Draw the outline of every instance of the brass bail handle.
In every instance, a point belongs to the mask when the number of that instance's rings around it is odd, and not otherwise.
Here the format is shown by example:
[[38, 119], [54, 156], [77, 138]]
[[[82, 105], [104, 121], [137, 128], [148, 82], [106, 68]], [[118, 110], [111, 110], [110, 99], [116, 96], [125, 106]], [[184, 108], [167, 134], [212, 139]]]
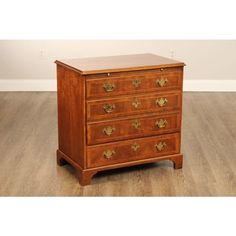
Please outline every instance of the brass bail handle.
[[111, 159], [112, 157], [115, 153], [115, 151], [110, 149], [109, 149], [103, 152], [103, 154], [104, 158], [107, 159]]
[[106, 113], [110, 113], [113, 112], [114, 108], [115, 110], [115, 104], [105, 104], [103, 107], [103, 108]]
[[109, 83], [105, 83], [104, 82], [103, 87], [106, 92], [112, 92], [115, 88], [115, 84]]
[[103, 129], [103, 133], [108, 136], [112, 136], [110, 135], [115, 131], [115, 127], [108, 126]]
[[163, 87], [167, 85], [168, 81], [168, 79], [167, 78], [161, 77], [161, 78], [156, 80], [156, 84], [160, 86], [161, 87]]
[[159, 142], [159, 143], [155, 145], [155, 148], [159, 151], [161, 151], [165, 149], [167, 145], [166, 144], [165, 142]]
[[167, 124], [168, 123], [166, 119], [160, 119], [158, 122], [157, 120], [155, 124], [158, 128], [162, 129], [160, 128], [165, 128]]
[[161, 107], [165, 106], [166, 105], [168, 101], [167, 98], [161, 98], [163, 97], [160, 98], [156, 100], [156, 104], [160, 106]]

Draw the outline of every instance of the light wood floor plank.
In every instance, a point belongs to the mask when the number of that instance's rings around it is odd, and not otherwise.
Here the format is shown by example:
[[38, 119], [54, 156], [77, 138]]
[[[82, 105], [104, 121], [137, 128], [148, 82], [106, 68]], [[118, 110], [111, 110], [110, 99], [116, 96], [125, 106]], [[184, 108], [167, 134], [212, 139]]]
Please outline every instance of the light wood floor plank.
[[56, 93], [50, 92], [1, 92], [0, 98], [0, 196], [7, 196], [236, 196], [236, 93], [184, 93], [183, 116], [182, 151], [184, 155], [184, 164], [182, 170], [174, 170], [170, 161], [164, 161], [157, 163], [108, 171], [99, 173], [93, 178], [91, 185], [83, 187], [80, 186], [75, 174], [75, 170], [69, 165], [62, 167], [56, 166], [57, 132], [57, 116]]

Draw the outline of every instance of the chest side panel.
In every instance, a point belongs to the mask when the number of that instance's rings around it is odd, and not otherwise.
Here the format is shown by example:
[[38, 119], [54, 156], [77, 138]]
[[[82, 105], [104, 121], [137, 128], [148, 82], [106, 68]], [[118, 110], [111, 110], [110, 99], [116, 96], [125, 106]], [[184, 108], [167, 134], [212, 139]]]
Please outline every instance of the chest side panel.
[[85, 108], [85, 82], [84, 77], [74, 71], [59, 65], [57, 65], [57, 78], [58, 100], [58, 123], [59, 145], [59, 150], [61, 151], [77, 163], [83, 168], [85, 167], [85, 160], [86, 156], [85, 154], [86, 146], [85, 139], [86, 135], [85, 122]]

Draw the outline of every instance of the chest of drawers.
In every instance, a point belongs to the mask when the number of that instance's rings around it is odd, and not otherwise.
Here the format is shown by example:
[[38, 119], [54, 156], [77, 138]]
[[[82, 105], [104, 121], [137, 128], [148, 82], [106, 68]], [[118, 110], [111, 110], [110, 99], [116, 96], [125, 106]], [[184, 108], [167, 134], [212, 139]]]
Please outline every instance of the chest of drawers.
[[184, 63], [151, 54], [138, 54], [134, 55], [79, 59], [57, 60], [58, 125], [59, 147], [57, 151], [57, 161], [58, 165], [70, 164], [77, 169], [80, 185], [90, 184], [92, 177], [99, 171], [116, 168], [154, 162], [161, 160], [172, 160], [175, 168], [182, 168], [183, 157], [180, 152], [181, 130], [182, 96], [183, 72]]

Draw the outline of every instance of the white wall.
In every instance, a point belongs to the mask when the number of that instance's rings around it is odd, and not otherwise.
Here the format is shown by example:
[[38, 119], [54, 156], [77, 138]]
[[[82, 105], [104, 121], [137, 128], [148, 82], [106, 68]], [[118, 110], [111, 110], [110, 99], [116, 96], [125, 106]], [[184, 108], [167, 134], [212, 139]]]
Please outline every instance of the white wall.
[[[220, 87], [225, 86], [225, 83], [219, 81], [227, 80], [234, 80], [234, 86], [236, 86], [236, 40], [2, 40], [0, 43], [0, 86], [6, 86], [2, 90], [7, 90], [8, 87], [15, 86], [18, 82], [18, 86], [24, 87], [23, 81], [33, 80], [36, 87], [41, 85], [40, 80], [44, 80], [45, 84], [53, 80], [53, 85], [55, 88], [55, 83], [56, 73], [54, 61], [58, 59], [101, 56], [144, 53], [153, 53], [168, 57], [173, 57], [174, 59], [182, 61], [186, 63], [185, 72], [185, 81], [187, 80], [196, 88], [200, 82], [194, 83], [197, 80], [211, 80], [212, 84], [214, 79], [221, 83], [216, 86]], [[209, 88], [213, 85], [208, 85]]]

